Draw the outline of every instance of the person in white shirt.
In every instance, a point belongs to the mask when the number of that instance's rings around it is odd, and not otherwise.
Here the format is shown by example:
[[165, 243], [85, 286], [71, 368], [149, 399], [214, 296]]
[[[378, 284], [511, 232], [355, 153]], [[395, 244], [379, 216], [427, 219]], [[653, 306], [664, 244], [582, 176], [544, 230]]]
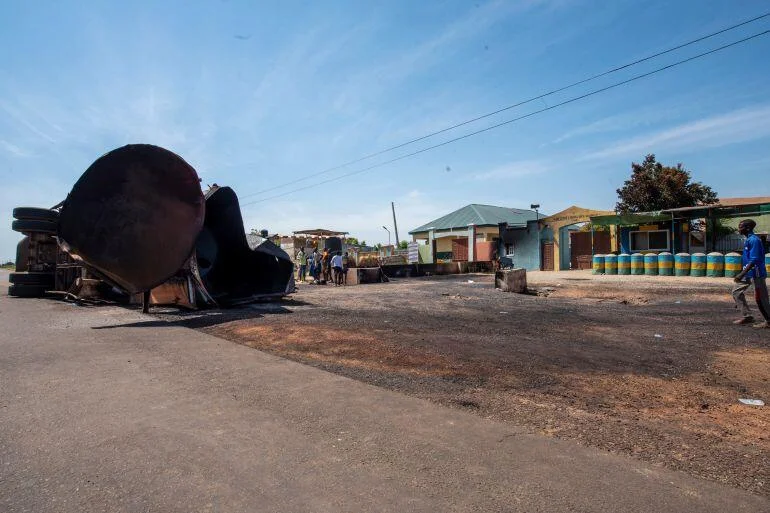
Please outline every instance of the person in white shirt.
[[337, 252], [332, 258], [331, 263], [334, 275], [333, 280], [336, 287], [342, 284], [342, 276], [343, 266], [341, 253]]

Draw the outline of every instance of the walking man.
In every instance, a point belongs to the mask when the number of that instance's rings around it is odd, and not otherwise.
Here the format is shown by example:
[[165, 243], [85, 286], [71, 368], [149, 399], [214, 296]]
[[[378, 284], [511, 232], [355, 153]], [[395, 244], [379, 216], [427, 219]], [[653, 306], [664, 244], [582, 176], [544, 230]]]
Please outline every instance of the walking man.
[[301, 248], [297, 255], [297, 262], [299, 266], [299, 281], [304, 282], [306, 277], [307, 263], [307, 256], [305, 253], [303, 248]]
[[320, 278], [322, 262], [321, 259], [321, 254], [319, 253], [317, 248], [315, 248], [312, 255], [313, 259], [313, 265], [314, 269], [312, 273], [314, 280], [315, 284], [320, 284]]
[[331, 265], [333, 270], [333, 277], [335, 286], [340, 286], [342, 283], [342, 257], [340, 252], [337, 252], [331, 261]]
[[310, 277], [314, 278], [315, 274], [315, 252], [311, 253], [307, 256], [308, 268], [308, 273]]
[[322, 256], [322, 273], [323, 275], [322, 284], [326, 284], [327, 282], [331, 280], [331, 266], [330, 262], [331, 258], [328, 248], [324, 248]]
[[764, 263], [764, 249], [762, 241], [753, 231], [757, 223], [749, 218], [739, 223], [739, 234], [746, 236], [742, 257], [742, 270], [734, 279], [736, 285], [731, 293], [737, 305], [742, 311], [742, 317], [733, 323], [740, 325], [753, 323], [754, 319], [751, 313], [745, 297], [745, 292], [753, 283], [756, 304], [765, 321], [753, 324], [754, 328], [763, 329], [770, 328], [770, 303], [766, 281], [767, 273]]

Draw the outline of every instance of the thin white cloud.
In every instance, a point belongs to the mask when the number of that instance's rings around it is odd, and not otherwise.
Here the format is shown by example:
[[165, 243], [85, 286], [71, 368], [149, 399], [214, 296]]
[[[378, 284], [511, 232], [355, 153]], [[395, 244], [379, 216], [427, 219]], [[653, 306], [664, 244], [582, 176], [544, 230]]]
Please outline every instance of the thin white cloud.
[[650, 126], [658, 126], [663, 122], [675, 119], [681, 113], [681, 107], [669, 104], [657, 104], [646, 106], [642, 108], [605, 117], [582, 125], [567, 131], [549, 143], [542, 145], [557, 144], [574, 139], [592, 135], [634, 130]]
[[654, 153], [663, 149], [670, 150], [691, 150], [707, 147], [719, 147], [742, 142], [750, 141], [770, 136], [770, 124], [767, 120], [770, 116], [770, 103], [736, 110], [731, 112], [683, 124], [660, 131], [616, 142], [602, 150], [589, 153], [579, 158], [579, 160], [597, 160], [621, 156], [636, 157], [645, 153]]
[[[50, 131], [42, 129], [37, 124], [32, 122], [31, 118], [37, 117], [35, 110], [23, 109], [13, 105], [6, 101], [0, 101], [0, 110], [4, 111], [13, 121], [24, 126], [26, 128], [33, 134], [49, 143], [57, 143], [56, 139], [50, 134]], [[52, 128], [49, 121], [49, 128]]]
[[563, 0], [521, 0], [515, 1], [496, 0], [488, 2], [476, 4], [438, 33], [432, 36], [407, 51], [402, 51], [392, 58], [362, 71], [349, 79], [347, 87], [338, 92], [333, 104], [350, 108], [365, 103], [362, 97], [369, 98], [390, 90], [396, 85], [420, 72], [424, 72], [442, 61], [451, 59], [460, 43], [470, 40], [486, 32], [494, 26], [504, 22], [512, 16], [539, 7], [554, 9], [567, 3]]
[[4, 151], [13, 156], [18, 157], [27, 157], [32, 154], [16, 145], [5, 140], [0, 140], [0, 146]]
[[550, 165], [542, 161], [534, 160], [524, 160], [522, 161], [516, 161], [495, 167], [491, 169], [473, 174], [469, 179], [476, 180], [505, 179], [521, 178], [521, 177], [546, 173], [552, 169]]

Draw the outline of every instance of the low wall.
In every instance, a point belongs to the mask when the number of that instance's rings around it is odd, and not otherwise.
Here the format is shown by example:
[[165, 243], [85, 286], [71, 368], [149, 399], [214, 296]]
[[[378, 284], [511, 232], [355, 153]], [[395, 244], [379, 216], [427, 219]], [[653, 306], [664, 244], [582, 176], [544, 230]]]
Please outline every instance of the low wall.
[[383, 271], [386, 276], [392, 278], [414, 277], [436, 275], [459, 274], [474, 272], [492, 272], [492, 262], [451, 262], [449, 263], [419, 264], [389, 265], [382, 266]]
[[355, 285], [373, 283], [381, 283], [387, 281], [387, 277], [384, 277], [380, 267], [369, 267], [365, 268], [349, 268], [347, 273], [346, 284], [349, 285]]

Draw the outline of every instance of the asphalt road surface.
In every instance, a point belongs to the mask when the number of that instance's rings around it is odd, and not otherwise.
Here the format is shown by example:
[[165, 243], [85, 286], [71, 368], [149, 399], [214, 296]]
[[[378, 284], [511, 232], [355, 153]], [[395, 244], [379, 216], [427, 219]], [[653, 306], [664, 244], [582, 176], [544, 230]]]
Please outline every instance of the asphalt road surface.
[[525, 430], [381, 389], [117, 307], [80, 307], [50, 300], [10, 299], [0, 284], [0, 511], [211, 512], [513, 511], [530, 512], [770, 512], [770, 502], [766, 498], [571, 443], [528, 434]]

